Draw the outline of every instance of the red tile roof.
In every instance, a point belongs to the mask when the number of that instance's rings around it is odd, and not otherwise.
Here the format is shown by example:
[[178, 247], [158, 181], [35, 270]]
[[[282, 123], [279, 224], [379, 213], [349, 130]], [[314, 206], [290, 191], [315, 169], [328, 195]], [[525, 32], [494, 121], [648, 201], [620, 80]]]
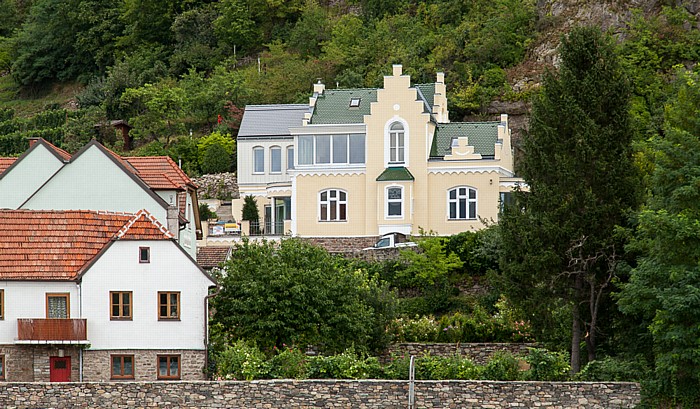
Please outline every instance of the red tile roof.
[[13, 157], [0, 157], [0, 174], [3, 172], [17, 160], [17, 158]]
[[197, 258], [197, 262], [202, 268], [209, 269], [216, 267], [219, 267], [220, 264], [226, 261], [229, 254], [231, 250], [230, 247], [216, 246], [198, 247]]
[[179, 166], [168, 156], [146, 156], [144, 157], [124, 157], [124, 159], [136, 169], [137, 175], [153, 189], [171, 189], [173, 185], [179, 188], [185, 189], [188, 185], [196, 188], [196, 186]]
[[112, 240], [170, 240], [173, 236], [144, 209], [136, 214], [112, 213], [80, 210], [71, 211], [0, 210], [0, 280], [73, 280], [103, 248]]

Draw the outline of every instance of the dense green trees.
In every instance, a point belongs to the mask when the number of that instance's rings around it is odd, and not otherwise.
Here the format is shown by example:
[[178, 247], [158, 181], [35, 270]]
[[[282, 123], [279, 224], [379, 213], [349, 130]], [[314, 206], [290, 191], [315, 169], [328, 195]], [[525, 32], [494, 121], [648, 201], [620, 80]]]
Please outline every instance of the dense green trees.
[[542, 92], [534, 101], [529, 130], [523, 141], [524, 155], [518, 170], [529, 186], [529, 192], [517, 192], [517, 204], [506, 207], [501, 224], [503, 243], [502, 277], [506, 294], [510, 300], [529, 314], [529, 318], [541, 328], [552, 323], [545, 320], [554, 318], [552, 308], [566, 308], [571, 313], [571, 368], [576, 373], [580, 367], [580, 343], [585, 341], [589, 362], [596, 358], [598, 322], [616, 273], [616, 265], [621, 259], [624, 243], [615, 234], [616, 226], [625, 225], [627, 212], [636, 208], [639, 196], [636, 190], [639, 182], [632, 160], [631, 140], [632, 134], [629, 118], [629, 89], [611, 39], [596, 29], [574, 29], [562, 42], [560, 68], [558, 74], [548, 73], [545, 77]]
[[394, 297], [385, 284], [340, 258], [333, 257], [324, 250], [296, 239], [290, 239], [277, 242], [252, 243], [245, 241], [236, 250], [236, 254], [226, 266], [226, 274], [219, 279], [223, 289], [213, 301], [214, 319], [230, 340], [244, 339], [254, 341], [263, 349], [282, 348], [284, 344], [301, 346], [314, 345], [324, 352], [340, 352], [353, 345], [362, 350], [381, 350], [386, 340], [384, 329], [393, 316]]
[[654, 168], [651, 178], [651, 193], [646, 207], [639, 215], [639, 222], [631, 248], [641, 256], [631, 274], [631, 279], [620, 294], [620, 305], [623, 311], [649, 331], [648, 335], [638, 336], [633, 342], [641, 342], [654, 353], [655, 379], [649, 391], [658, 396], [668, 396], [682, 407], [697, 407], [700, 402], [700, 393], [697, 388], [700, 377], [700, 331], [697, 324], [700, 320], [700, 195], [700, 119], [700, 75], [693, 72], [680, 74], [678, 94], [666, 108], [664, 133], [653, 140], [654, 155]]

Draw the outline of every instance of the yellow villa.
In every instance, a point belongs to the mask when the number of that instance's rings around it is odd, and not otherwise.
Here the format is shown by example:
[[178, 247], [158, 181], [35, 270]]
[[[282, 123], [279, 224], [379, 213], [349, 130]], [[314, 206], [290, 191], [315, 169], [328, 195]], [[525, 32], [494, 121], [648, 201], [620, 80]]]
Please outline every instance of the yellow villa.
[[446, 235], [484, 228], [484, 221], [497, 222], [502, 198], [522, 181], [514, 176], [511, 137], [507, 114], [492, 122], [449, 122], [444, 74], [438, 72], [435, 84], [411, 84], [409, 75], [402, 75], [402, 65], [394, 65], [392, 76], [384, 76], [384, 86], [378, 89], [326, 89], [322, 83], [315, 84], [308, 104], [247, 106], [238, 137], [238, 177], [241, 199], [233, 204], [239, 216], [244, 195], [255, 196], [263, 218], [261, 227], [267, 235], [285, 234], [322, 240], [332, 238], [365, 238], [370, 242], [383, 234], [395, 232], [418, 236], [420, 229]]

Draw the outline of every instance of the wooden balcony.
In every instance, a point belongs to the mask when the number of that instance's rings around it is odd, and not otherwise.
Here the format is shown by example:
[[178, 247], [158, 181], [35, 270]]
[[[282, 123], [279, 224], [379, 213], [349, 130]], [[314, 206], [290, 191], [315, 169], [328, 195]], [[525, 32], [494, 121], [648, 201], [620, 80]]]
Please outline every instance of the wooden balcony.
[[23, 319], [18, 319], [18, 343], [63, 343], [76, 344], [87, 343], [87, 319]]

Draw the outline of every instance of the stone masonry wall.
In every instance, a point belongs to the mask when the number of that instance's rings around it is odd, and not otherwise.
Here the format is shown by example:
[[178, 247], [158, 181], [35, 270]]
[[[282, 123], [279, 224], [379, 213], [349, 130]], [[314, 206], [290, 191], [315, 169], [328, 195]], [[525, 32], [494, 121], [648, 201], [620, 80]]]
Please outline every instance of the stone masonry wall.
[[[320, 408], [405, 409], [408, 403], [408, 381], [387, 381], [369, 380], [361, 381], [327, 380], [300, 381], [288, 380], [268, 380], [247, 382], [236, 381], [216, 382], [152, 382], [72, 383], [6, 383], [0, 390], [0, 407], [8, 409], [50, 408], [55, 409], [82, 407], [119, 409], [152, 407], [164, 409], [183, 408], [199, 409], [212, 408]], [[415, 381], [415, 403], [417, 408], [522, 408], [545, 407], [553, 409], [573, 408], [582, 409], [632, 408], [640, 402], [640, 387], [634, 383], [571, 383], [464, 381]]]
[[181, 363], [181, 379], [191, 381], [204, 380], [205, 350], [88, 350], [84, 352], [83, 380], [87, 382], [105, 382], [111, 379], [111, 355], [134, 355], [134, 371], [135, 381], [157, 381], [157, 355], [180, 355]]
[[419, 356], [425, 354], [429, 354], [433, 356], [451, 356], [458, 355], [469, 358], [475, 363], [481, 365], [486, 364], [494, 352], [507, 352], [517, 356], [526, 356], [529, 352], [527, 348], [536, 347], [536, 344], [518, 343], [402, 343], [391, 345], [384, 355], [385, 358], [392, 354], [403, 355], [412, 355]]
[[310, 243], [325, 248], [328, 252], [343, 253], [357, 251], [374, 245], [379, 237], [375, 236], [369, 236], [367, 237], [347, 237], [325, 238], [302, 238], [306, 241]]

